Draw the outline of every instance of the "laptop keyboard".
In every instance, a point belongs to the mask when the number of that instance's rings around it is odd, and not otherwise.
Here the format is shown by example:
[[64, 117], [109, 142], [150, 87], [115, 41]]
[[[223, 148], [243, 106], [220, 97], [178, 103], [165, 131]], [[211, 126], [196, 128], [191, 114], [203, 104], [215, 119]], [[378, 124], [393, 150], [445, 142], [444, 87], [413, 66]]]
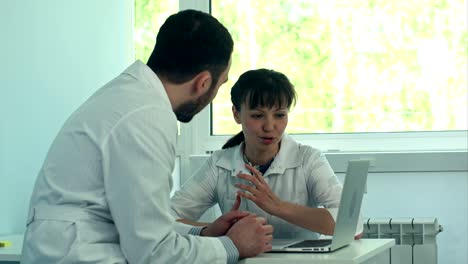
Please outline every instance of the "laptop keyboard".
[[323, 247], [331, 244], [332, 240], [330, 239], [322, 239], [320, 240], [305, 240], [292, 245], [288, 246], [288, 248], [300, 248], [317, 247]]

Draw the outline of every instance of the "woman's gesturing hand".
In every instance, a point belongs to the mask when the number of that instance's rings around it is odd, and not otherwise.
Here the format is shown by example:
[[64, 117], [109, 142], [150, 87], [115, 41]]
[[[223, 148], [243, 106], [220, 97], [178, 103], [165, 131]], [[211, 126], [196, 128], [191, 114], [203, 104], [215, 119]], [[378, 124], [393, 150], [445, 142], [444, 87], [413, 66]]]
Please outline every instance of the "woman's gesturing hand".
[[258, 206], [268, 213], [275, 215], [280, 209], [283, 203], [271, 190], [269, 186], [265, 181], [262, 175], [259, 171], [249, 164], [245, 164], [245, 167], [251, 171], [253, 175], [244, 174], [240, 174], [236, 176], [247, 181], [251, 183], [251, 185], [241, 183], [234, 185], [241, 190], [237, 192], [240, 196], [250, 200], [254, 202]]

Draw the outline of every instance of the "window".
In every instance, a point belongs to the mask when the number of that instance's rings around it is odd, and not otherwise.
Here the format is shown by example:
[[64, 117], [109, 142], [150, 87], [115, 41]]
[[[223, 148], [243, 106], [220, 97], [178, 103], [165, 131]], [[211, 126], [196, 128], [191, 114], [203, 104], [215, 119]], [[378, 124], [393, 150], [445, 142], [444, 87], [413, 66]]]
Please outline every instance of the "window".
[[298, 103], [291, 113], [287, 132], [301, 142], [324, 150], [357, 151], [417, 151], [466, 150], [468, 146], [467, 137], [467, 47], [466, 10], [464, 0], [385, 1], [367, 0], [352, 1], [336, 0], [325, 1], [303, 0], [254, 1], [238, 0], [185, 0], [173, 1], [135, 0], [135, 26], [134, 39], [137, 59], [146, 61], [154, 45], [155, 37], [162, 22], [171, 14], [181, 9], [190, 8], [212, 13], [230, 30], [235, 42], [235, 48], [229, 82], [221, 88], [213, 104], [197, 115], [190, 124], [180, 124], [181, 135], [178, 142], [178, 152], [182, 157], [181, 162], [183, 171], [187, 163], [186, 155], [199, 154], [220, 148], [225, 141], [241, 129], [232, 119], [229, 90], [240, 74], [249, 69], [262, 67], [271, 68], [285, 73], [295, 85], [299, 95]]
[[317, 133], [350, 133], [467, 130], [468, 95], [467, 90], [467, 51], [466, 2], [462, 0], [368, 0], [352, 1], [336, 0], [322, 1], [302, 0], [259, 1], [212, 0], [211, 11], [230, 31], [234, 38], [235, 48], [229, 82], [220, 91], [212, 106], [212, 135], [235, 134], [241, 129], [233, 120], [229, 92], [231, 86], [245, 70], [257, 68], [271, 68], [285, 73], [295, 85], [300, 99], [291, 113], [287, 132], [300, 134]]

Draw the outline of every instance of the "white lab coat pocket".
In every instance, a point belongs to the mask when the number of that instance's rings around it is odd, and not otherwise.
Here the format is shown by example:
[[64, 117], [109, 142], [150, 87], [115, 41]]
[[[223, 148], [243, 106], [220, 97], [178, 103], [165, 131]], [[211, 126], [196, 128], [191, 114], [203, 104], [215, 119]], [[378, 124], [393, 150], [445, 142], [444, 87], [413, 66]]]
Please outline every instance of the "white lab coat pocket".
[[76, 262], [83, 263], [105, 263], [114, 264], [127, 263], [121, 249], [120, 245], [119, 236], [114, 223], [93, 221], [80, 221], [75, 224], [78, 232], [76, 244], [73, 253], [73, 258]]
[[71, 252], [77, 237], [76, 227], [75, 222], [55, 220], [35, 220], [29, 224], [25, 236], [23, 246], [21, 263], [69, 263], [68, 258]]

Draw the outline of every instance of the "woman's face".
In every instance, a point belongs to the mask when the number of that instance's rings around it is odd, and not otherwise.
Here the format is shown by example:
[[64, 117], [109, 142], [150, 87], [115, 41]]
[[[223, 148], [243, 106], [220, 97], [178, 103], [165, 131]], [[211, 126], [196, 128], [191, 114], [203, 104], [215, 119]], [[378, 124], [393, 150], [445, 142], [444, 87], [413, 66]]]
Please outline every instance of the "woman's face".
[[234, 107], [232, 108], [235, 119], [237, 123], [242, 125], [243, 133], [245, 137], [245, 142], [248, 147], [261, 151], [270, 150], [276, 150], [280, 142], [285, 129], [288, 123], [288, 113], [289, 111], [287, 107], [278, 107], [276, 106], [271, 108], [265, 107], [260, 107], [253, 109], [249, 108], [245, 103], [241, 105], [241, 111], [238, 112]]

